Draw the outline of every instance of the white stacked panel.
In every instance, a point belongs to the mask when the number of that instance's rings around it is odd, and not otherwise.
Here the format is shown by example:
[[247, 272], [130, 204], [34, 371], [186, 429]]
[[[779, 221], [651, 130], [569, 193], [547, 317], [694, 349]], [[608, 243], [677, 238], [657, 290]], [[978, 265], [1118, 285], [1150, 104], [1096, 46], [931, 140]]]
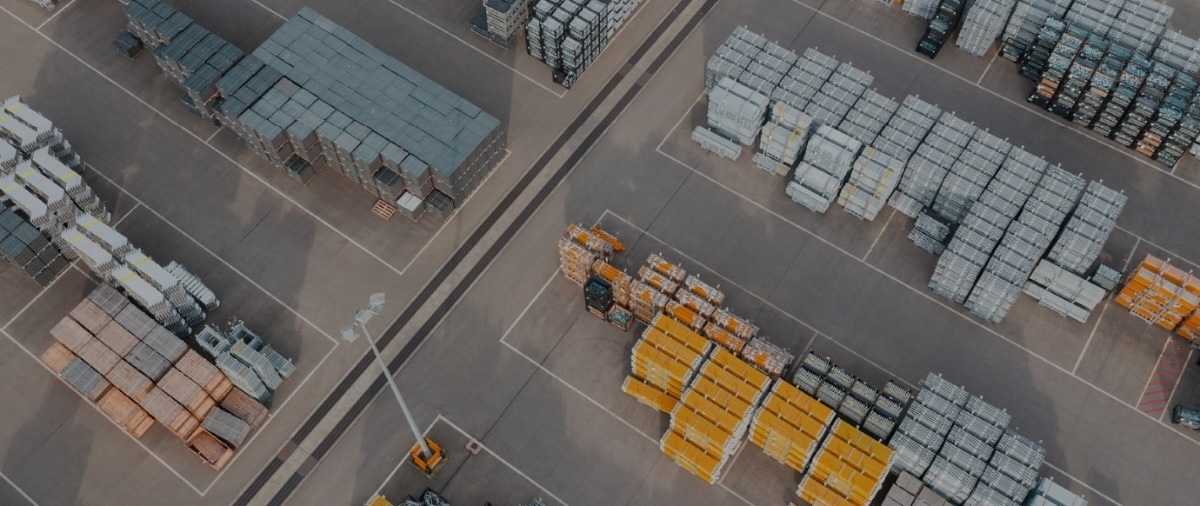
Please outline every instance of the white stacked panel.
[[870, 147], [866, 147], [855, 162], [849, 179], [843, 188], [837, 202], [843, 206], [846, 212], [861, 219], [872, 221], [887, 202], [898, 183], [904, 171], [904, 165], [893, 158]]
[[725, 77], [717, 85], [709, 95], [708, 106], [708, 124], [712, 130], [743, 145], [751, 145], [763, 124], [768, 104], [767, 96]]
[[976, 0], [968, 10], [964, 19], [957, 38], [957, 46], [968, 53], [978, 56], [983, 56], [1003, 30], [1006, 23], [1016, 4], [1016, 0]]

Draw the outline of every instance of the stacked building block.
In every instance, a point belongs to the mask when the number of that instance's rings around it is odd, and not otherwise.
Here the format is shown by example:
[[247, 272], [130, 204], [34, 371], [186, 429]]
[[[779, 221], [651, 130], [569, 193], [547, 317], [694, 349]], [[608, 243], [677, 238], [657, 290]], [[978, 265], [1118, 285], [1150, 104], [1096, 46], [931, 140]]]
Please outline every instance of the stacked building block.
[[196, 345], [212, 358], [216, 366], [228, 377], [232, 384], [261, 403], [266, 403], [285, 378], [291, 375], [295, 368], [291, 361], [278, 354], [259, 336], [247, 328], [244, 322], [234, 320], [225, 331], [208, 324], [195, 336]]
[[[1180, 326], [1184, 319], [1194, 315], [1200, 303], [1200, 281], [1194, 276], [1152, 255], [1148, 255], [1131, 274], [1115, 299], [1117, 303], [1129, 309], [1131, 313], [1149, 323], [1154, 324], [1169, 330], [1173, 330]], [[1189, 322], [1184, 328], [1183, 337], [1194, 336], [1195, 323]]]
[[725, 466], [740, 447], [749, 428], [754, 409], [770, 387], [770, 378], [723, 348], [717, 347], [700, 367], [695, 379], [684, 392], [680, 402], [671, 413], [670, 425], [660, 442], [660, 448], [679, 465], [711, 484], [718, 480]]
[[610, 2], [563, 0], [540, 0], [533, 6], [532, 17], [526, 26], [528, 53], [535, 58], [544, 62], [554, 70], [554, 81], [568, 88], [571, 87], [591, 63], [597, 59], [615, 33], [629, 17], [640, 0], [619, 0]]
[[975, 126], [959, 118], [952, 113], [940, 115], [909, 160], [897, 189], [893, 194], [889, 202], [897, 211], [910, 217], [917, 217], [922, 208], [932, 205], [944, 180], [967, 145], [971, 142], [977, 131]]
[[855, 162], [851, 173], [838, 198], [838, 203], [843, 206], [846, 212], [861, 219], [873, 221], [879, 212], [885, 206], [899, 182], [905, 166], [890, 156], [880, 152], [871, 147], [866, 147]]
[[847, 504], [865, 506], [872, 503], [890, 469], [892, 450], [882, 443], [839, 419], [834, 422], [817, 455], [814, 459], [810, 473], [803, 478], [797, 491], [799, 498], [812, 504]]
[[482, 7], [471, 21], [471, 28], [477, 33], [506, 48], [512, 43], [528, 21], [530, 16], [532, 0], [481, 0]]
[[1017, 0], [979, 0], [971, 5], [963, 19], [956, 43], [961, 50], [976, 56], [983, 56], [1000, 34], [1004, 31], [1005, 25], [1017, 4]]
[[1116, 225], [1116, 220], [1128, 199], [1123, 193], [1111, 189], [1096, 181], [1091, 181], [1060, 235], [1047, 255], [1047, 259], [1062, 268], [1079, 276], [1084, 275], [1098, 258], [1103, 247]]
[[749, 442], [763, 449], [767, 455], [798, 472], [804, 472], [834, 419], [834, 411], [787, 382], [776, 381], [755, 414], [750, 430]]
[[1049, 478], [1042, 478], [1038, 484], [1037, 488], [1032, 492], [1024, 504], [1027, 506], [1087, 506], [1087, 501], [1078, 495], [1059, 485]]
[[827, 126], [821, 126], [807, 144], [802, 161], [797, 167], [794, 174], [794, 181], [788, 184], [785, 191], [792, 200], [818, 213], [824, 213], [837, 195], [862, 147], [861, 142]]
[[720, 135], [743, 145], [750, 145], [758, 135], [764, 120], [768, 104], [768, 96], [737, 82], [730, 78], [726, 77], [717, 83], [709, 94], [708, 107], [708, 128]]

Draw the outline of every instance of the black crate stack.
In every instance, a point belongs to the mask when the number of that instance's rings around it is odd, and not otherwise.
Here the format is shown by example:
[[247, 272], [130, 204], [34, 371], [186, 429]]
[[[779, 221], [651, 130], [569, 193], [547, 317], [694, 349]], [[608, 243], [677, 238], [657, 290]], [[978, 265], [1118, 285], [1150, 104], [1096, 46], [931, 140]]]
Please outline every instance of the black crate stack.
[[42, 286], [46, 286], [69, 266], [69, 261], [56, 245], [52, 243], [49, 236], [39, 230], [15, 210], [0, 203], [0, 255], [22, 270]]

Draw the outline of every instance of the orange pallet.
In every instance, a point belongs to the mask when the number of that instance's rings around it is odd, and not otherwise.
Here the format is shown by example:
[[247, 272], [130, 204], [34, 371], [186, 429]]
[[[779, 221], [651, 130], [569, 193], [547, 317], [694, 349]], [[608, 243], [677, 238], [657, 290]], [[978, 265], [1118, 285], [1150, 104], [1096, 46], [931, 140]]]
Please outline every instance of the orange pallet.
[[747, 342], [713, 323], [708, 323], [704, 329], [704, 335], [718, 344], [735, 354], [739, 353]]
[[75, 356], [66, 346], [59, 342], [54, 342], [41, 356], [42, 362], [48, 366], [51, 371], [57, 374], [61, 373], [66, 367], [75, 357]]
[[701, 281], [697, 275], [693, 274], [685, 278], [683, 282], [684, 286], [690, 291], [700, 296], [714, 306], [720, 307], [724, 302], [725, 298], [725, 294], [715, 287]]
[[640, 280], [662, 292], [669, 296], [674, 294], [678, 288], [678, 284], [670, 279], [665, 275], [658, 272], [647, 266], [642, 266], [637, 273]]
[[686, 271], [678, 265], [666, 260], [657, 254], [651, 254], [648, 258], [646, 264], [655, 271], [661, 274], [677, 284], [683, 282], [686, 276]]
[[670, 413], [678, 403], [678, 399], [672, 396], [667, 392], [651, 385], [633, 376], [627, 376], [622, 385], [622, 391], [632, 396], [640, 402], [665, 413]]
[[702, 329], [707, 322], [705, 318], [694, 311], [673, 300], [668, 302], [665, 308], [665, 313], [669, 315], [689, 328], [695, 331]]

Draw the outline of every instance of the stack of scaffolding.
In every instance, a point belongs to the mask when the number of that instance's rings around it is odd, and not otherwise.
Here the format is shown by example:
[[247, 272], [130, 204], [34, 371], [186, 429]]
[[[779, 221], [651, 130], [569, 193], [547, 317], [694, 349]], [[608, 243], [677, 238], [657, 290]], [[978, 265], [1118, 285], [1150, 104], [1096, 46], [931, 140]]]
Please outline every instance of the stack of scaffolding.
[[953, 169], [945, 178], [931, 207], [938, 214], [955, 223], [961, 223], [975, 202], [983, 192], [1006, 158], [1012, 147], [1008, 142], [982, 130], [976, 130], [975, 135], [960, 155]]
[[470, 24], [474, 31], [505, 48], [509, 47], [529, 19], [532, 0], [481, 0], [482, 7], [473, 18]]
[[724, 158], [732, 160], [736, 160], [740, 157], [742, 148], [737, 142], [730, 140], [715, 132], [703, 126], [697, 125], [693, 130], [691, 138], [704, 148]]
[[1019, 503], [1027, 495], [1044, 459], [1044, 449], [1007, 428], [1012, 416], [940, 377], [931, 373], [924, 381], [915, 403], [910, 406], [889, 445], [896, 451], [894, 463], [897, 469], [922, 478], [924, 483], [955, 504], [992, 504], [995, 500], [1000, 504]]
[[69, 266], [69, 261], [57, 245], [52, 243], [50, 236], [34, 227], [31, 223], [6, 204], [0, 203], [0, 254], [32, 278], [41, 286], [46, 287], [63, 271]]
[[1099, 257], [1100, 253], [1116, 224], [1116, 219], [1127, 201], [1127, 197], [1123, 193], [1111, 189], [1096, 181], [1091, 181], [1055, 243], [1048, 254], [1047, 259], [1062, 268], [1079, 276], [1084, 275]]
[[1176, 69], [1193, 75], [1200, 71], [1200, 42], [1177, 31], [1168, 31], [1163, 34], [1153, 54], [1153, 60], [1162, 62]]
[[[1190, 314], [1194, 319], [1197, 308], [1200, 304], [1200, 279], [1152, 255], [1148, 255], [1130, 275], [1128, 280], [1115, 299], [1117, 303], [1129, 309], [1131, 313], [1149, 323], [1154, 324], [1169, 330], [1175, 330]], [[1192, 338], [1195, 334], [1193, 322], [1189, 322], [1181, 336]]]
[[[901, 471], [892, 485], [884, 495], [884, 506], [893, 506], [897, 505], [910, 506], [917, 504], [924, 506], [952, 506], [950, 502], [933, 490], [922, 483], [920, 479], [907, 472]], [[1000, 501], [999, 505], [1006, 504]]]
[[216, 407], [230, 395], [234, 384], [210, 362], [188, 348], [184, 342], [160, 326], [111, 287], [102, 284], [77, 306], [50, 331], [56, 342], [41, 356], [44, 362], [88, 399], [96, 402], [101, 410], [133, 437], [140, 438], [156, 420], [215, 468], [220, 469], [232, 458], [233, 450], [245, 440], [252, 423], [260, 425], [261, 419], [244, 420]]
[[764, 450], [767, 455], [798, 472], [804, 472], [816, 451], [820, 442], [834, 419], [834, 411], [785, 381], [776, 381], [761, 406], [756, 410], [750, 432], [749, 441]]
[[931, 214], [923, 212], [917, 215], [913, 228], [908, 237], [917, 247], [939, 256], [945, 249], [945, 243], [950, 234], [950, 227]]
[[839, 196], [838, 203], [843, 206], [846, 212], [861, 219], [873, 221], [880, 210], [885, 206], [899, 182], [904, 169], [903, 163], [869, 146], [864, 149], [855, 162], [849, 178]]
[[908, 96], [880, 134], [869, 144], [901, 161], [906, 162], [911, 158], [941, 115], [941, 110], [936, 106], [924, 101], [915, 96]]
[[1067, 173], [1057, 166], [1047, 167], [1045, 161], [1028, 156], [1025, 160], [1033, 173], [1044, 173], [1015, 221], [1009, 226], [986, 265], [984, 271], [967, 301], [967, 307], [975, 314], [993, 323], [1001, 321], [1018, 297], [1037, 264], [1046, 252], [1078, 196], [1083, 191], [1084, 183], [1082, 178]]
[[684, 388], [695, 374], [701, 362], [713, 346], [710, 341], [665, 316], [659, 315], [643, 333], [641, 339], [635, 343], [631, 356], [632, 374], [625, 379], [621, 390], [645, 404], [666, 413], [671, 413], [683, 395]]
[[796, 492], [801, 499], [812, 504], [845, 504], [863, 506], [870, 505], [880, 489], [889, 471], [893, 452], [886, 445], [838, 419], [833, 425], [814, 460], [810, 473], [803, 478]]
[[977, 129], [974, 125], [962, 120], [951, 112], [940, 116], [924, 138], [909, 161], [896, 191], [889, 202], [897, 211], [910, 217], [917, 217], [920, 211], [933, 203], [946, 176], [976, 133]]
[[768, 96], [726, 77], [721, 79], [709, 94], [708, 107], [708, 127], [720, 135], [743, 145], [750, 145], [757, 136], [763, 124], [768, 104]]
[[795, 170], [794, 181], [787, 185], [786, 193], [794, 201], [817, 213], [824, 213], [837, 195], [850, 170], [853, 163], [862, 146], [861, 142], [827, 126], [821, 126], [807, 144], [802, 161]]
[[804, 393], [814, 396], [824, 404], [835, 410], [844, 419], [860, 427], [880, 440], [886, 440], [891, 434], [904, 406], [911, 400], [911, 393], [890, 380], [881, 391], [833, 364], [828, 358], [823, 358], [810, 351], [803, 359], [792, 379], [794, 385]]
[[[738, 26], [709, 59], [706, 64], [705, 89], [709, 93], [723, 77], [730, 77], [736, 81], [740, 79], [751, 63], [759, 58], [763, 52], [763, 48], [769, 43], [765, 37], [750, 31], [744, 26]], [[793, 63], [796, 59], [794, 53], [789, 60]], [[779, 54], [784, 55], [791, 52], [784, 50]]]
[[991, 45], [1004, 30], [1005, 25], [1018, 0], [977, 0], [969, 8], [963, 20], [957, 39], [957, 44], [959, 48], [968, 53], [977, 56], [982, 56], [987, 52]]
[[1000, 55], [1015, 62], [1019, 59], [1034, 42], [1040, 30], [1047, 18], [1056, 19], [1061, 19], [1071, 5], [1073, 0], [1020, 0], [1017, 4], [1008, 20], [1001, 37], [1001, 46]]
[[821, 125], [836, 125], [841, 123], [854, 105], [873, 83], [873, 76], [862, 70], [855, 68], [849, 63], [844, 62], [839, 64], [828, 80], [820, 84], [817, 95], [813, 96], [805, 107], [803, 111]]
[[762, 128], [759, 145], [760, 152], [754, 155], [753, 160], [758, 167], [776, 175], [785, 176], [792, 166], [794, 166], [815, 124], [813, 118], [784, 102], [776, 102], [771, 108], [770, 119]]
[[1036, 489], [1034, 489], [1024, 504], [1027, 506], [1087, 506], [1086, 500], [1054, 482], [1051, 478], [1042, 478]]
[[669, 428], [660, 441], [660, 448], [680, 466], [711, 484], [720, 478], [724, 467], [738, 450], [749, 427], [754, 408], [766, 393], [771, 381], [769, 377], [736, 357], [723, 348], [717, 347], [700, 367], [695, 378], [683, 393], [683, 397], [671, 413]]
[[907, 0], [901, 5], [904, 11], [923, 19], [932, 19], [940, 3], [940, 0]]
[[242, 322], [234, 320], [224, 332], [212, 325], [207, 325], [194, 337], [198, 347], [215, 360], [216, 366], [241, 390], [260, 402], [266, 403], [281, 385], [283, 380], [290, 376], [295, 370], [294, 364], [276, 351]]
[[158, 64], [168, 78], [184, 90], [182, 102], [189, 110], [207, 120], [215, 122], [214, 102], [217, 97], [216, 82], [244, 56], [245, 52], [204, 28], [186, 16], [158, 0], [133, 0], [127, 4], [125, 10], [128, 20], [128, 30], [150, 47]]
[[808, 107], [811, 99], [833, 74], [839, 64], [836, 59], [813, 48], [808, 48], [787, 73], [771, 96], [772, 107], [779, 102], [784, 102], [798, 109], [803, 110]]
[[745, 360], [773, 378], [779, 378], [787, 369], [795, 358], [787, 349], [770, 342], [766, 336], [755, 336], [746, 342], [741, 351], [740, 356]]
[[597, 59], [615, 33], [627, 19], [640, 0], [622, 0], [613, 2], [562, 0], [541, 0], [534, 5], [532, 17], [526, 26], [527, 48], [530, 55], [544, 62], [553, 69], [555, 81], [567, 88], [571, 87], [588, 66]]
[[856, 139], [876, 139], [900, 107], [899, 103], [872, 90], [866, 90], [837, 127], [841, 131]]
[[557, 248], [559, 253], [560, 269], [567, 278], [581, 285], [586, 282], [590, 274], [591, 267], [599, 260], [610, 261], [614, 251], [614, 245], [602, 235], [593, 230], [586, 229], [582, 225], [572, 224], [567, 227], [566, 233], [558, 242]]

